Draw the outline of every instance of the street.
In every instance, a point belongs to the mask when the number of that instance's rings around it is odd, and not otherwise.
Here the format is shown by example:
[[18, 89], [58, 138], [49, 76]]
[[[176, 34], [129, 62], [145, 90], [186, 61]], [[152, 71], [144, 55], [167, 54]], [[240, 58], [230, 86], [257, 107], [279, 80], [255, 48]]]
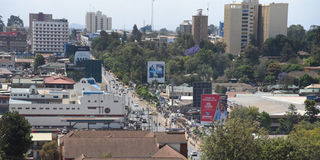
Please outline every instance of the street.
[[[128, 120], [134, 123], [129, 123], [128, 129], [135, 129], [150, 130], [154, 132], [163, 132], [171, 128], [180, 128], [173, 123], [170, 118], [165, 118], [163, 113], [157, 112], [155, 107], [150, 106], [147, 102], [139, 98], [135, 92], [133, 88], [128, 87], [124, 87], [113, 75], [113, 74], [107, 71], [102, 67], [102, 83], [107, 84], [106, 88], [106, 92], [110, 92], [115, 94], [124, 95], [125, 103], [128, 107], [131, 113], [128, 116]], [[200, 160], [200, 154], [199, 149], [195, 141], [189, 138], [188, 143], [188, 155], [194, 160]], [[197, 153], [197, 156], [191, 156], [192, 152], [193, 154]]]

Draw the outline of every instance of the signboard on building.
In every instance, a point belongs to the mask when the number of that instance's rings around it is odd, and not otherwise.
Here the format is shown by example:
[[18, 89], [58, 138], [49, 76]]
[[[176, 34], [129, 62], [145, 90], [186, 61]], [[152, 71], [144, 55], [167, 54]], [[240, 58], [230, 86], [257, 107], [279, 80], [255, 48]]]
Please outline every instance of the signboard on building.
[[207, 125], [213, 122], [216, 112], [218, 104], [219, 104], [220, 96], [221, 95], [204, 94], [202, 94], [201, 99], [201, 124], [203, 125]]
[[157, 83], [164, 83], [165, 81], [165, 62], [161, 61], [148, 61], [147, 82], [150, 84], [155, 80], [159, 82]]

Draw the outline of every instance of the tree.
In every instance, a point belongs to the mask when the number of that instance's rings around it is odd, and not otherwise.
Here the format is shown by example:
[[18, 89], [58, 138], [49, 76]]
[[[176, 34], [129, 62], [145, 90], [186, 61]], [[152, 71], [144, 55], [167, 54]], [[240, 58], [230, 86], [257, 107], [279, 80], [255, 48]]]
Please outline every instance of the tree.
[[[303, 123], [301, 124], [300, 124], [289, 134], [288, 139], [293, 145], [296, 149], [290, 154], [294, 156], [294, 159], [300, 160], [304, 160], [306, 159], [311, 160], [315, 160], [319, 159], [320, 155], [319, 148], [320, 150], [320, 129], [319, 124], [313, 125], [316, 123], [312, 124]], [[306, 126], [310, 127], [311, 128], [306, 128]]]
[[37, 54], [34, 61], [34, 70], [37, 70], [39, 66], [43, 65], [44, 63], [45, 65], [45, 60], [43, 56], [41, 54]]
[[221, 94], [226, 94], [227, 90], [228, 89], [224, 86], [217, 85], [215, 89], [215, 92]]
[[160, 31], [160, 35], [166, 35], [170, 32], [165, 28], [161, 28]]
[[40, 156], [42, 160], [59, 160], [59, 153], [58, 146], [56, 141], [50, 141], [52, 142], [48, 142], [44, 144], [40, 152]]
[[267, 112], [264, 111], [260, 113], [260, 121], [259, 119], [260, 123], [260, 126], [264, 128], [269, 131], [271, 131], [271, 124], [272, 122], [270, 116]]
[[30, 147], [31, 143], [32, 143], [30, 134], [31, 132], [31, 126], [27, 120], [22, 116], [20, 116], [18, 112], [5, 112], [0, 120], [0, 147], [3, 152], [4, 152], [5, 156], [1, 158], [8, 159], [23, 159], [23, 155], [27, 152]]
[[296, 40], [301, 41], [304, 39], [306, 32], [304, 28], [304, 27], [299, 24], [297, 25], [292, 25], [288, 28], [288, 32], [287, 33], [288, 37]]
[[3, 27], [4, 29], [5, 25], [2, 19], [2, 16], [0, 14], [0, 32], [3, 32]]
[[244, 48], [243, 55], [245, 59], [245, 63], [253, 65], [258, 64], [259, 64], [259, 57], [261, 53], [260, 54], [260, 50], [256, 47], [252, 45], [248, 45], [245, 49]]
[[304, 76], [299, 77], [299, 82], [300, 86], [298, 87], [305, 87], [309, 85], [314, 83], [318, 83], [318, 80], [314, 78], [307, 74], [302, 75]]
[[305, 100], [304, 105], [305, 103], [305, 109], [306, 113], [304, 115], [304, 120], [309, 121], [311, 123], [313, 123], [317, 121], [317, 116], [320, 112], [320, 111], [315, 105], [315, 101], [313, 100]]
[[235, 69], [235, 73], [234, 74], [235, 78], [240, 79], [240, 80], [243, 79], [247, 78], [248, 79], [247, 81], [243, 81], [244, 83], [248, 83], [250, 79], [253, 79], [253, 75], [254, 71], [253, 67], [250, 65], [242, 65], [240, 66]]
[[296, 107], [294, 107], [296, 106], [291, 104], [288, 108], [288, 110], [285, 114], [285, 119], [280, 119], [280, 125], [278, 129], [277, 130], [278, 133], [286, 134], [291, 133], [289, 132], [293, 129], [294, 125], [298, 123], [301, 116], [297, 111]]
[[133, 27], [132, 34], [130, 38], [130, 41], [135, 41], [135, 40], [139, 42], [141, 41], [142, 34], [138, 29], [136, 23]]
[[8, 17], [8, 21], [7, 26], [14, 26], [23, 27], [24, 26], [22, 18], [21, 20], [19, 16], [17, 16], [11, 15], [9, 19]]
[[258, 122], [259, 120], [259, 109], [256, 107], [248, 106], [250, 107], [240, 107], [234, 108], [230, 114], [230, 118], [232, 119], [236, 118], [249, 121], [252, 122]]
[[202, 152], [202, 156], [201, 159], [210, 160], [223, 160], [221, 159], [230, 160], [250, 160], [259, 159], [259, 153], [258, 155], [259, 149], [258, 144], [255, 138], [264, 135], [263, 131], [259, 130], [256, 123], [252, 123], [248, 121], [239, 119], [237, 118], [233, 118], [228, 120], [225, 125], [220, 124], [216, 124], [214, 132], [210, 135], [206, 137], [200, 147]]

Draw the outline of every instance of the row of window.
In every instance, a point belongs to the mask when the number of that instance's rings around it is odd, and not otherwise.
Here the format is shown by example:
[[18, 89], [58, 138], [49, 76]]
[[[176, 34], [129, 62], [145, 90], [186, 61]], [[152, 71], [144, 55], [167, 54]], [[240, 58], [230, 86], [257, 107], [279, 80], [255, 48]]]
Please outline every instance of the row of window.
[[[47, 107], [43, 108], [45, 107], [39, 107], [39, 110], [51, 110], [49, 109], [56, 110], [65, 110], [63, 109], [68, 110], [77, 110], [75, 109], [80, 110], [80, 109], [78, 106], [77, 108], [73, 107], [69, 108], [71, 107], [62, 108], [64, 107], [58, 107], [60, 108], [55, 107], [51, 108]], [[34, 107], [29, 108], [31, 107], [27, 107], [24, 109], [28, 110], [32, 109], [30, 110], [35, 110], [38, 108]], [[17, 107], [17, 110], [22, 110], [22, 107]], [[16, 110], [16, 108], [14, 107], [12, 107], [12, 110]]]
[[52, 42], [44, 41], [35, 41], [36, 44], [55, 44], [59, 45], [59, 44], [63, 45], [63, 43], [61, 42], [54, 42], [50, 41]]
[[57, 45], [59, 46], [55, 45], [34, 45], [37, 47], [42, 47], [55, 48], [61, 48], [62, 46]]
[[[88, 103], [92, 102], [90, 101], [92, 100], [88, 100]], [[95, 103], [97, 103], [97, 100], [94, 100]], [[103, 100], [102, 100], [99, 102], [103, 103]]]
[[41, 28], [33, 28], [33, 30], [68, 30], [68, 28], [45, 28], [39, 27]]
[[39, 33], [35, 33], [34, 36], [41, 36], [48, 35], [59, 34], [63, 34], [67, 35], [69, 33], [67, 32], [46, 32], [42, 33], [41, 34]]
[[63, 49], [54, 49], [40, 48], [36, 48], [33, 50], [40, 51], [63, 51]]
[[55, 27], [60, 27], [60, 26], [64, 27], [68, 27], [67, 23], [66, 25], [54, 24], [44, 24], [38, 23], [40, 24], [36, 24], [36, 26], [46, 26], [50, 27], [48, 26]]
[[[51, 28], [45, 29], [45, 28], [42, 30], [56, 31], [65, 31], [69, 30], [66, 28], [62, 29], [64, 28]], [[40, 29], [36, 28], [35, 31], [37, 33], [43, 33], [41, 32], [45, 33], [49, 31], [42, 31], [40, 27]]]
[[38, 35], [40, 34], [37, 35], [36, 33], [35, 37], [68, 37], [68, 35], [47, 35], [49, 34], [43, 35]]

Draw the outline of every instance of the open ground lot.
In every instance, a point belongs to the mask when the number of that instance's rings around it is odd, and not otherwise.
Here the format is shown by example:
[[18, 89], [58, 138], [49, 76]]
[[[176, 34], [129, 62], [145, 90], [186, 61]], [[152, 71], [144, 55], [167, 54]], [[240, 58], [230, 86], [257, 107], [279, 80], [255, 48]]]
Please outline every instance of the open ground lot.
[[254, 106], [258, 107], [260, 112], [264, 111], [267, 112], [272, 115], [272, 114], [276, 114], [283, 113], [287, 111], [290, 104], [292, 104], [296, 106], [298, 110], [303, 110], [305, 109], [304, 104], [305, 99], [306, 101], [306, 96], [300, 96], [292, 94], [280, 94], [258, 93], [256, 94], [237, 94], [236, 97], [230, 97], [229, 100], [233, 103], [240, 105], [249, 106]]

